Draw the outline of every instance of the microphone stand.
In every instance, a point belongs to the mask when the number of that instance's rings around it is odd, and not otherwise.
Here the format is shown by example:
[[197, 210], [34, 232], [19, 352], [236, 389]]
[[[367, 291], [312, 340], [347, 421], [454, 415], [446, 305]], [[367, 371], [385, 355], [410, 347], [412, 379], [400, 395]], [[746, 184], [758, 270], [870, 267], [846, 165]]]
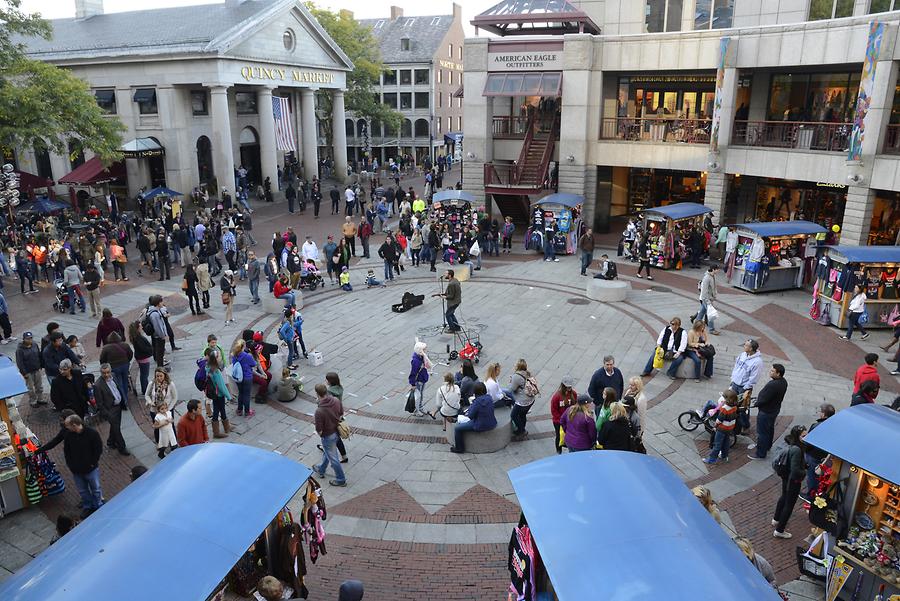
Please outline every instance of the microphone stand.
[[447, 329], [446, 313], [444, 292], [443, 281], [444, 281], [443, 276], [439, 276], [441, 301], [442, 303], [442, 329]]

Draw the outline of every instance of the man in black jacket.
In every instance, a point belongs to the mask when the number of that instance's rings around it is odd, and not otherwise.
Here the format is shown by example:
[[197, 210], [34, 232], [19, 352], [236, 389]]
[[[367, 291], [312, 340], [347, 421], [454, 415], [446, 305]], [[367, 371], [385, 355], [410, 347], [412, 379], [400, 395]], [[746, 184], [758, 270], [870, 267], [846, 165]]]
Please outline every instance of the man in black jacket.
[[102, 495], [99, 470], [99, 460], [102, 453], [102, 440], [97, 431], [84, 425], [82, 419], [76, 415], [69, 415], [64, 422], [64, 428], [52, 439], [38, 449], [38, 451], [46, 451], [52, 449], [62, 442], [64, 446], [64, 453], [66, 465], [72, 473], [76, 486], [81, 496], [83, 509], [82, 518], [86, 518], [102, 505]]
[[770, 380], [758, 393], [756, 406], [758, 410], [757, 423], [757, 443], [748, 447], [751, 451], [755, 448], [755, 452], [748, 455], [751, 460], [761, 460], [765, 458], [773, 443], [775, 422], [780, 412], [781, 406], [789, 384], [784, 377], [785, 369], [783, 365], [775, 363], [769, 372]]
[[[336, 186], [332, 186], [329, 192], [331, 203], [331, 215], [339, 214], [340, 193]], [[316, 211], [316, 216], [318, 215], [318, 211]]]
[[96, 401], [102, 417], [108, 421], [110, 428], [106, 447], [117, 449], [121, 455], [127, 456], [131, 454], [127, 449], [125, 441], [121, 431], [121, 417], [125, 401], [121, 392], [113, 377], [111, 364], [105, 363], [100, 366], [101, 377], [94, 388]]
[[389, 234], [385, 240], [385, 241], [379, 248], [378, 253], [379, 257], [383, 259], [384, 263], [384, 279], [385, 281], [394, 279], [393, 267], [394, 263], [398, 260], [398, 256], [396, 252], [392, 238]]
[[65, 409], [71, 409], [79, 416], [83, 418], [87, 412], [87, 395], [83, 378], [81, 372], [73, 369], [73, 363], [68, 359], [63, 359], [58, 366], [58, 377], [54, 378], [50, 390], [50, 396], [51, 402], [57, 411], [61, 411]]
[[288, 183], [288, 185], [285, 191], [285, 197], [288, 203], [288, 209], [290, 213], [294, 213], [294, 203], [296, 199], [296, 192], [294, 188], [292, 183]]

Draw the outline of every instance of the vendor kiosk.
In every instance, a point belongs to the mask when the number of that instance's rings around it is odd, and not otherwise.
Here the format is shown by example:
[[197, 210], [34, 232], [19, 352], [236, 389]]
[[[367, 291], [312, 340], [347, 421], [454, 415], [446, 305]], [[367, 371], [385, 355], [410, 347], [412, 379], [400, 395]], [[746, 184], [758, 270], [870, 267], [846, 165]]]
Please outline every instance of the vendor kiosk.
[[30, 434], [19, 415], [16, 398], [28, 391], [26, 385], [13, 360], [0, 354], [0, 517], [26, 507], [28, 503], [25, 487], [25, 466], [22, 454], [15, 443]]
[[681, 261], [687, 257], [687, 240], [692, 228], [703, 226], [704, 215], [713, 213], [712, 209], [701, 204], [689, 202], [683, 202], [644, 210], [643, 217], [643, 232], [650, 237], [649, 242], [652, 253], [651, 258], [651, 265], [660, 269], [680, 268]]
[[633, 601], [724, 599], [731, 601], [780, 601], [781, 597], [713, 519], [674, 472], [658, 458], [615, 450], [566, 454], [539, 460], [508, 471], [523, 514], [512, 534], [509, 555], [511, 590], [526, 587], [524, 599], [544, 601], [576, 601], [626, 599]]
[[7, 601], [82, 601], [87, 599], [143, 601], [199, 601], [223, 598], [223, 580], [236, 565], [244, 561], [251, 546], [265, 547], [269, 574], [276, 558], [282, 565], [284, 557], [272, 557], [290, 545], [276, 544], [277, 524], [284, 519], [286, 505], [304, 485], [309, 486], [310, 468], [272, 452], [238, 444], [218, 443], [179, 448], [0, 585], [0, 599]]
[[849, 246], [826, 246], [816, 265], [812, 308], [809, 316], [825, 324], [831, 324], [841, 328], [846, 327], [848, 308], [852, 295], [853, 287], [858, 283], [863, 283], [867, 294], [866, 309], [869, 318], [865, 324], [866, 328], [887, 328], [900, 314], [900, 297], [898, 275], [900, 264], [900, 246]]
[[753, 293], [802, 288], [805, 279], [814, 273], [817, 248], [816, 234], [826, 234], [826, 229], [815, 223], [804, 221], [745, 223], [734, 226], [738, 237], [736, 250], [728, 258], [726, 269], [731, 285]]
[[[557, 227], [557, 233], [554, 239], [554, 250], [556, 254], [572, 254], [576, 252], [578, 240], [584, 228], [581, 218], [582, 207], [584, 202], [584, 197], [578, 195], [565, 193], [554, 193], [539, 199], [532, 205], [530, 226], [525, 237], [527, 247], [536, 250], [543, 250], [543, 238], [546, 234], [545, 226], [553, 218]], [[538, 245], [538, 239], [532, 234], [538, 234], [540, 238], [540, 245]]]
[[477, 228], [477, 222], [475, 213], [472, 208], [472, 204], [475, 200], [474, 196], [467, 192], [459, 190], [444, 190], [434, 194], [432, 198], [432, 217], [441, 225], [448, 225], [452, 233], [462, 230], [462, 227], [467, 226], [471, 229]]
[[811, 500], [810, 521], [827, 532], [822, 563], [827, 566], [826, 601], [875, 599], [883, 584], [883, 601], [900, 599], [900, 460], [900, 413], [879, 405], [865, 404], [845, 409], [824, 421], [805, 437], [804, 442], [830, 454], [830, 465], [820, 481], [819, 493]]

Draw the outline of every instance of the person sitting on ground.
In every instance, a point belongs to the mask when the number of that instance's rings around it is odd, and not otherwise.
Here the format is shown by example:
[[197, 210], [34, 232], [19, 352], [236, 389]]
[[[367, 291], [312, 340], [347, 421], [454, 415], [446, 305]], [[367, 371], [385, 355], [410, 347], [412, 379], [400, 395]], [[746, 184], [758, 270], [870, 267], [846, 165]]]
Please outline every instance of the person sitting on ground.
[[577, 396], [575, 403], [564, 411], [560, 418], [560, 428], [564, 434], [564, 443], [569, 452], [575, 452], [593, 449], [596, 443], [597, 435], [595, 420], [591, 408], [591, 398], [587, 395], [583, 394]]
[[384, 283], [380, 281], [375, 278], [374, 270], [368, 269], [366, 276], [366, 288], [379, 287], [387, 287]]
[[347, 266], [341, 268], [341, 273], [339, 277], [340, 287], [343, 291], [349, 292], [353, 290], [350, 281], [350, 274]]
[[302, 389], [302, 383], [297, 376], [292, 373], [289, 367], [282, 368], [282, 378], [281, 383], [278, 387], [278, 400], [281, 402], [290, 402], [296, 399], [299, 393]]
[[463, 433], [467, 431], [484, 432], [496, 428], [497, 422], [494, 412], [494, 406], [492, 398], [487, 392], [485, 384], [477, 381], [473, 386], [474, 400], [465, 413], [465, 420], [459, 417], [454, 432], [454, 445], [449, 449], [454, 453], [464, 453]]

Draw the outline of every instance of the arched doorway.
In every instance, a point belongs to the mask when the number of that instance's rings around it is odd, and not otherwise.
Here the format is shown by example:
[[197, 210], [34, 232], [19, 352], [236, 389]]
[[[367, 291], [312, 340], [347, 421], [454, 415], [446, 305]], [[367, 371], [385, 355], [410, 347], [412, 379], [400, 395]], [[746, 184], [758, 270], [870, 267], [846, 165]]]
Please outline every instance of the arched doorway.
[[240, 147], [240, 163], [247, 171], [247, 177], [248, 185], [252, 191], [258, 182], [260, 182], [259, 175], [261, 172], [261, 167], [259, 138], [256, 131], [251, 127], [247, 126], [241, 131], [239, 139]]
[[204, 136], [200, 136], [197, 140], [196, 145], [199, 180], [200, 184], [210, 184], [214, 176], [214, 169], [211, 148], [211, 143], [208, 137]]

